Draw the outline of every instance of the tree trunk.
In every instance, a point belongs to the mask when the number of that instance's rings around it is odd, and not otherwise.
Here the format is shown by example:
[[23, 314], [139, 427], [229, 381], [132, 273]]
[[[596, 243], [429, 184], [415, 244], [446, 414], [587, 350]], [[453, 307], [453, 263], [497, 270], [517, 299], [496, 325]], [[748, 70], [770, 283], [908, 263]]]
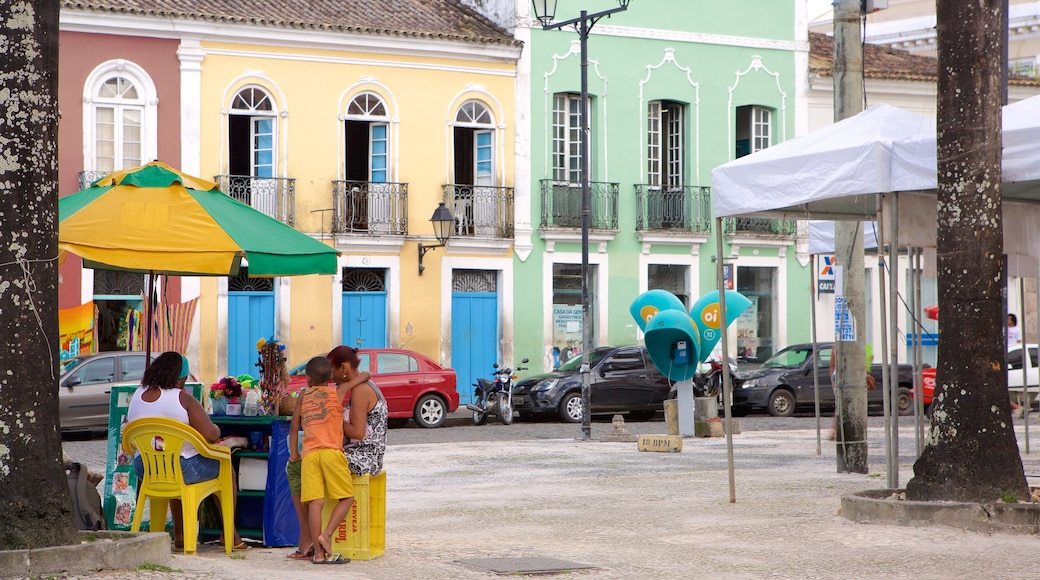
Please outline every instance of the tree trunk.
[[0, 3], [0, 193], [3, 197], [0, 261], [0, 358], [3, 370], [0, 387], [0, 549], [30, 548], [79, 543], [72, 515], [72, 501], [62, 462], [58, 407], [57, 240], [57, 137], [58, 0], [26, 0]]
[[908, 500], [994, 501], [1012, 493], [1019, 499], [1028, 499], [1028, 489], [1013, 427], [1007, 383], [1003, 283], [1003, 241], [1001, 171], [1002, 33], [1003, 0], [937, 0], [938, 81], [938, 283], [940, 312], [936, 399], [927, 445], [914, 467], [915, 477], [907, 483]]

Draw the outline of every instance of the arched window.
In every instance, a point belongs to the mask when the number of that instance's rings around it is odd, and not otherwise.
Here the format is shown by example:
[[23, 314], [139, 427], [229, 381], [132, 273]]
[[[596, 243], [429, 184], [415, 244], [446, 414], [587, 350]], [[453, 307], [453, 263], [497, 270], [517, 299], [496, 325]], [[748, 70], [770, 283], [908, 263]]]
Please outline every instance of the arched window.
[[384, 183], [390, 181], [389, 127], [389, 118], [385, 104], [379, 96], [370, 92], [365, 92], [358, 95], [349, 103], [344, 121], [345, 147], [345, 176], [347, 180], [377, 183]]
[[157, 100], [155, 86], [142, 68], [124, 60], [115, 60], [100, 64], [89, 76], [84, 87], [84, 173], [90, 174], [88, 181], [116, 170], [137, 167], [157, 156]]
[[229, 166], [230, 174], [236, 176], [261, 177], [274, 177], [276, 157], [276, 124], [277, 118], [273, 101], [269, 93], [261, 87], [251, 86], [242, 89], [233, 97], [229, 119]]
[[495, 129], [492, 115], [486, 106], [479, 101], [470, 100], [463, 103], [456, 113], [454, 129], [454, 149], [455, 183], [470, 185], [494, 185], [494, 135]]

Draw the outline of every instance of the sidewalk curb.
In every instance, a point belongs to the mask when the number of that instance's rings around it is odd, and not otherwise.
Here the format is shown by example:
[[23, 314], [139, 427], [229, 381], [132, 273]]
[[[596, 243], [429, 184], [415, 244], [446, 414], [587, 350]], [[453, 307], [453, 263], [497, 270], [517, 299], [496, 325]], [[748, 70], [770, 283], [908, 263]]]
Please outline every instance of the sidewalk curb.
[[891, 497], [904, 493], [902, 489], [881, 489], [864, 491], [845, 495], [841, 497], [842, 516], [854, 522], [923, 527], [939, 525], [986, 533], [1025, 534], [1034, 535], [1040, 533], [1040, 505], [1033, 503], [1008, 503], [998, 502], [986, 503], [909, 501]]
[[17, 550], [0, 551], [0, 577], [41, 577], [60, 574], [80, 574], [94, 572], [101, 569], [133, 570], [144, 564], [168, 564], [171, 559], [170, 536], [163, 532], [84, 531], [80, 533], [82, 543], [76, 545]]

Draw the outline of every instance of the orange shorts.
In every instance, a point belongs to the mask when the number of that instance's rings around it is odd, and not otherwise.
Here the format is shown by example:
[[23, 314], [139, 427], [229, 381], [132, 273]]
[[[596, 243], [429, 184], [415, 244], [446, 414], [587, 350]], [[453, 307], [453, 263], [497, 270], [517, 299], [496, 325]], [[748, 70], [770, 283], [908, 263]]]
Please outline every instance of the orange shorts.
[[341, 449], [321, 448], [304, 455], [302, 460], [301, 481], [301, 501], [305, 503], [326, 497], [336, 500], [353, 497], [352, 478], [346, 458]]

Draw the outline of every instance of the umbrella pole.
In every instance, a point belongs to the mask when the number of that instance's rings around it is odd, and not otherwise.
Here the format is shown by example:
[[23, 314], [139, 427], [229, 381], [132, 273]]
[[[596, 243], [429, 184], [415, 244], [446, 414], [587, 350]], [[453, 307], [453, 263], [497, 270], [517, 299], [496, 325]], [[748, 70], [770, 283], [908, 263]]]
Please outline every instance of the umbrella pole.
[[156, 275], [154, 271], [148, 271], [146, 282], [146, 293], [145, 316], [146, 326], [145, 333], [146, 353], [145, 366], [146, 370], [150, 366], [151, 356], [152, 320], [153, 316], [152, 297]]

